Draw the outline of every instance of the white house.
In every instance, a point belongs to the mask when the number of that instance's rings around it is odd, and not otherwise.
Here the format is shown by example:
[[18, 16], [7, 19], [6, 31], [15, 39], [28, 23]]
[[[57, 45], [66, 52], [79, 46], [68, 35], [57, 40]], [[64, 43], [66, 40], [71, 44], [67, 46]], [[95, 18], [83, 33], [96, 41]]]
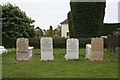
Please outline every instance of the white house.
[[120, 0], [118, 3], [118, 23], [120, 23]]
[[68, 38], [69, 38], [69, 28], [68, 23], [68, 19], [67, 19], [60, 23], [61, 25], [61, 37]]

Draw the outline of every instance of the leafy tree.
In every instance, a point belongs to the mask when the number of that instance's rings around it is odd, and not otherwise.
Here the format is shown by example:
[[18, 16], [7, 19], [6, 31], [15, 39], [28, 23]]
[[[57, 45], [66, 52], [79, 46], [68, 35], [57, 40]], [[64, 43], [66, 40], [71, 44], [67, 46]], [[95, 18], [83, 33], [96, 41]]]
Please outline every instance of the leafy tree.
[[55, 30], [54, 28], [54, 37], [61, 37], [61, 26], [59, 24], [58, 26]]
[[2, 26], [2, 30], [3, 38], [13, 38], [15, 39], [19, 37], [25, 37], [30, 38], [34, 37], [35, 33], [34, 29], [34, 25], [32, 25], [35, 21], [31, 19], [31, 18], [27, 16], [25, 12], [21, 11], [18, 6], [13, 5], [9, 3], [8, 3], [2, 6], [2, 24], [3, 22]]
[[43, 32], [41, 28], [37, 27], [35, 29], [36, 33], [36, 37], [40, 37], [43, 36]]
[[48, 35], [49, 37], [53, 37], [54, 35], [53, 27], [51, 25], [48, 31]]
[[43, 30], [43, 36], [46, 36], [47, 31], [44, 29]]

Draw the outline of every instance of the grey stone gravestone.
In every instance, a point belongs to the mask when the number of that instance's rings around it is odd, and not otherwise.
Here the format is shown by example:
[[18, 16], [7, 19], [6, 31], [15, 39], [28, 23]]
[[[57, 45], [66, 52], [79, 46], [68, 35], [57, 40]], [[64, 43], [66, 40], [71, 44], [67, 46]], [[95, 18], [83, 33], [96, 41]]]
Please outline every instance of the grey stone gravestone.
[[18, 38], [16, 42], [16, 59], [19, 60], [28, 60], [32, 57], [34, 49], [34, 47], [29, 47], [29, 40], [26, 38]]
[[51, 37], [42, 37], [41, 40], [41, 61], [43, 60], [47, 61], [45, 60], [53, 60], [54, 59], [53, 50], [53, 41]]
[[67, 44], [66, 42], [67, 48], [67, 52], [66, 50], [65, 58], [66, 60], [71, 59], [79, 59], [79, 40], [78, 39], [70, 38], [71, 39], [67, 39]]
[[91, 60], [91, 61], [95, 61], [96, 59], [96, 61], [101, 60], [103, 60], [104, 48], [104, 40], [101, 38], [92, 38], [91, 40], [91, 44], [87, 44], [86, 47], [86, 57], [84, 58], [88, 59], [87, 58]]

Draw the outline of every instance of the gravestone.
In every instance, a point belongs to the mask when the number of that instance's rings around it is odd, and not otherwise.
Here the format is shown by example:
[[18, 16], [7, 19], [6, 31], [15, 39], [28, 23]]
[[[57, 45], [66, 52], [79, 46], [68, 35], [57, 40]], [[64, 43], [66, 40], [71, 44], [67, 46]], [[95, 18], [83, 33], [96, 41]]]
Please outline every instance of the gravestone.
[[96, 61], [101, 60], [103, 60], [104, 46], [104, 40], [101, 38], [92, 38], [91, 40], [91, 44], [87, 44], [86, 47], [86, 57], [84, 58], [88, 59], [87, 58], [91, 60], [91, 61], [96, 60]]
[[47, 61], [45, 60], [53, 60], [54, 59], [53, 50], [53, 41], [51, 37], [42, 37], [41, 40], [40, 44], [41, 42], [41, 61], [43, 60]]
[[18, 38], [16, 42], [16, 55], [17, 53], [16, 58], [18, 60], [27, 60], [31, 58], [33, 54], [34, 47], [29, 47], [29, 40], [26, 38]]
[[120, 55], [120, 47], [116, 47], [115, 49], [115, 53], [119, 53]]
[[103, 60], [104, 48], [104, 42], [102, 38], [92, 38], [91, 41], [91, 56], [90, 60], [98, 60], [96, 61], [100, 60]]
[[7, 50], [4, 46], [0, 46], [0, 54], [5, 53], [3, 52], [7, 52]]
[[73, 59], [79, 59], [79, 41], [80, 40], [76, 39], [70, 38], [72, 39], [67, 39], [67, 44], [66, 42], [67, 48], [67, 52], [66, 50], [65, 58], [66, 60]]
[[86, 57], [85, 58], [87, 59], [91, 57], [91, 44], [86, 44]]

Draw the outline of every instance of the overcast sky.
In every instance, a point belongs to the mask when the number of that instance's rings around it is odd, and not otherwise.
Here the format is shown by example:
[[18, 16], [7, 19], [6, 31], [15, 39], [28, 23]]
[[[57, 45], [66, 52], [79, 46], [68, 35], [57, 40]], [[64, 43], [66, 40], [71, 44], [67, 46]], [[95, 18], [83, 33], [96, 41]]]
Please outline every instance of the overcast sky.
[[[34, 23], [36, 27], [38, 26], [43, 29], [48, 29], [51, 24], [55, 29], [59, 23], [66, 19], [67, 19], [67, 13], [70, 11], [69, 0], [0, 0], [0, 4], [4, 4], [8, 2], [12, 3], [10, 4], [15, 4], [16, 6], [20, 6], [19, 7], [22, 11], [26, 12], [26, 14], [30, 17], [35, 20], [35, 23]], [[118, 1], [120, 1], [120, 0], [107, 0], [106, 8], [106, 12], [104, 22], [107, 23], [118, 23]]]

